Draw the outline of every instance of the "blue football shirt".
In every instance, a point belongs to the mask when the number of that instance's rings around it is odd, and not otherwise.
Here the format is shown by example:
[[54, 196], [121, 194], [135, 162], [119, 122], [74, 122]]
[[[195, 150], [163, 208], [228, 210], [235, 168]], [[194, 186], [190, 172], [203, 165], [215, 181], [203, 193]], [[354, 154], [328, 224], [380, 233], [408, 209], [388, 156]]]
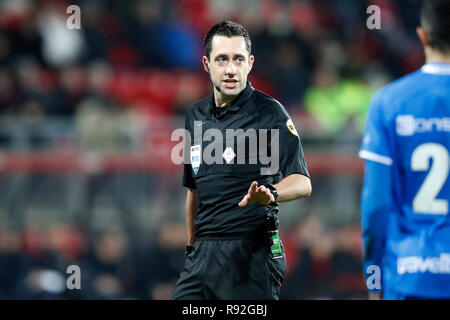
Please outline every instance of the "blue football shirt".
[[381, 266], [383, 289], [397, 292], [405, 295], [435, 298], [450, 297], [450, 226], [449, 203], [450, 199], [449, 164], [450, 140], [450, 64], [438, 63], [428, 63], [419, 70], [400, 79], [379, 90], [372, 99], [367, 120], [365, 133], [359, 155], [366, 160], [366, 171], [361, 202], [363, 238], [365, 251], [364, 269], [371, 265]]

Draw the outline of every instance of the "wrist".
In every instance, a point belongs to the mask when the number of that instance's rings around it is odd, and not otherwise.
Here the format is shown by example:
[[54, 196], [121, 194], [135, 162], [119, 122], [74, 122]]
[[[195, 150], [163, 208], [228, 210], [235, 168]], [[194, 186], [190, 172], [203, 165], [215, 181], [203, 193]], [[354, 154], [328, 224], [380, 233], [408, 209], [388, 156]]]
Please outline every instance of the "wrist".
[[278, 196], [279, 198], [278, 191], [273, 185], [269, 184], [264, 184], [264, 185], [268, 190], [269, 188], [270, 193], [273, 195], [274, 199], [274, 201], [272, 201], [268, 204], [273, 203], [277, 202]]
[[195, 235], [194, 237], [188, 237], [187, 245], [190, 246], [191, 246], [195, 243], [196, 239]]

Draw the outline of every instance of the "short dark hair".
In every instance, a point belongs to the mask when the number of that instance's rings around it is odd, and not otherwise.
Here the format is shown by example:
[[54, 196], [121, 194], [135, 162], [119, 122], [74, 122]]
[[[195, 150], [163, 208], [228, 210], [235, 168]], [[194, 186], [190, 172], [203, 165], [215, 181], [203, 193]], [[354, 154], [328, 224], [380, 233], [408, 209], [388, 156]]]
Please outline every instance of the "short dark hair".
[[212, 49], [212, 40], [215, 35], [219, 35], [229, 37], [237, 37], [242, 36], [245, 40], [247, 50], [251, 55], [251, 40], [249, 34], [245, 28], [241, 25], [231, 21], [227, 20], [218, 23], [211, 27], [207, 33], [204, 40], [205, 55], [209, 60]]
[[430, 45], [432, 48], [445, 53], [450, 52], [450, 0], [423, 0], [423, 3], [421, 11], [421, 25], [427, 33], [429, 37]]

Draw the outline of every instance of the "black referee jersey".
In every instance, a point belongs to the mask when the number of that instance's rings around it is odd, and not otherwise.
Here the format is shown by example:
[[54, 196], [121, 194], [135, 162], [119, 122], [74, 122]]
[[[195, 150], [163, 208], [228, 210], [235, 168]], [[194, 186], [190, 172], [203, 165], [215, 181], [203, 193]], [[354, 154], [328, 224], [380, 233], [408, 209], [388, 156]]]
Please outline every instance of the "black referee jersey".
[[[286, 109], [275, 99], [253, 88], [248, 81], [246, 87], [228, 107], [216, 108], [213, 94], [191, 105], [187, 110], [185, 118], [185, 128], [190, 135], [185, 151], [189, 157], [189, 162], [184, 164], [183, 186], [197, 190], [199, 206], [194, 222], [197, 239], [245, 239], [265, 231], [266, 211], [272, 206], [253, 204], [239, 208], [238, 204], [247, 192], [253, 180], [260, 184], [277, 184], [282, 178], [296, 173], [309, 176], [302, 149], [301, 141]], [[264, 168], [271, 168], [271, 172], [264, 172]], [[278, 152], [274, 144], [278, 142]], [[211, 162], [211, 155], [215, 160]]]

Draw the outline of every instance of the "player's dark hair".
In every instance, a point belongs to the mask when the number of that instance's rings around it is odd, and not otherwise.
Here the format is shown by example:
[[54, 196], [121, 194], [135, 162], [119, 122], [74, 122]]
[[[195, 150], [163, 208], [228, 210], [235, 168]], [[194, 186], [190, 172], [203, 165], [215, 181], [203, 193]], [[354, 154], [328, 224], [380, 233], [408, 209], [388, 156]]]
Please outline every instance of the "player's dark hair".
[[223, 21], [216, 24], [210, 28], [205, 37], [204, 42], [205, 51], [205, 55], [209, 60], [212, 49], [212, 40], [215, 35], [219, 35], [229, 37], [236, 37], [242, 36], [245, 40], [247, 50], [251, 55], [251, 40], [249, 34], [245, 28], [241, 25], [237, 23], [227, 20], [228, 21]]
[[423, 4], [421, 12], [421, 25], [427, 33], [429, 37], [430, 45], [432, 48], [445, 53], [450, 52], [450, 0], [423, 0]]

